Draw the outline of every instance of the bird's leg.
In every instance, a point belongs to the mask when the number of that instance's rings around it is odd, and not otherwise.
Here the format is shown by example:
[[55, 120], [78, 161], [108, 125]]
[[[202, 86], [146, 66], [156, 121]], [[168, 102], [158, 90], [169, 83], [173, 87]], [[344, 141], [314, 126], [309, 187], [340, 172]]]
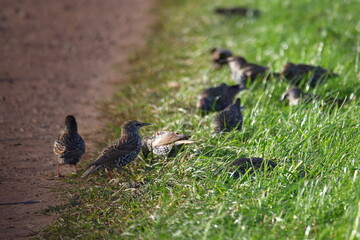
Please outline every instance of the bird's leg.
[[75, 169], [75, 173], [77, 173], [78, 170], [76, 164], [74, 165]]
[[106, 167], [105, 170], [105, 171], [108, 176], [111, 181], [113, 178], [107, 169]]
[[58, 163], [57, 168], [57, 176], [58, 178], [63, 177], [60, 173], [60, 166]]

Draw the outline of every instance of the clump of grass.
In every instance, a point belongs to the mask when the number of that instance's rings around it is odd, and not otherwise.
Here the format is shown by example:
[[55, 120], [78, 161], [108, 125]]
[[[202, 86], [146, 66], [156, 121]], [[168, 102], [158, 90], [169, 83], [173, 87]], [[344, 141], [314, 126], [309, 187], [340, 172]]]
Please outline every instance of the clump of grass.
[[[230, 18], [213, 15], [212, 11], [215, 7], [223, 5], [232, 6], [238, 4], [236, 0], [224, 1], [164, 1], [156, 36], [149, 40], [148, 48], [132, 57], [131, 85], [122, 87], [113, 102], [111, 109], [115, 121], [109, 128], [114, 139], [121, 133], [117, 123], [122, 119], [136, 119], [153, 123], [154, 127], [141, 130], [144, 135], [163, 128], [189, 134], [200, 143], [187, 148], [172, 159], [136, 160], [126, 168], [132, 173], [121, 172], [116, 181], [108, 182], [105, 178], [95, 177], [84, 183], [75, 178], [69, 181], [75, 186], [69, 190], [70, 196], [79, 196], [80, 202], [60, 211], [61, 215], [57, 223], [46, 230], [49, 238], [170, 239], [360, 239], [360, 209], [359, 150], [360, 146], [358, 97], [359, 49], [358, 39], [360, 18], [358, 14], [360, 7], [356, 1], [295, 1], [273, 0], [242, 1], [242, 4], [263, 10], [261, 18]], [[214, 136], [209, 126], [214, 115], [200, 116], [195, 108], [197, 94], [203, 88], [224, 82], [232, 85], [229, 69], [212, 70], [209, 63], [209, 50], [215, 46], [226, 47], [249, 60], [268, 66], [278, 72], [287, 61], [309, 63], [329, 68], [341, 75], [310, 91], [323, 96], [336, 93], [340, 98], [354, 94], [356, 99], [338, 109], [325, 108], [317, 103], [292, 108], [278, 100], [288, 84], [282, 82], [256, 83], [240, 94], [242, 102], [245, 106], [243, 131]], [[278, 166], [272, 171], [246, 173], [238, 179], [231, 178], [226, 171], [219, 171], [230, 161], [243, 156], [276, 159]]]

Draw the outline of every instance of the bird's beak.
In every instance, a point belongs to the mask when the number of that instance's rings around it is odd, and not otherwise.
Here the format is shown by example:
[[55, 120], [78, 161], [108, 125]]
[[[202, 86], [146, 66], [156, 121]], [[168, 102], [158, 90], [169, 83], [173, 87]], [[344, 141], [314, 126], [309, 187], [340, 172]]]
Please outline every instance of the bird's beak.
[[141, 123], [141, 126], [148, 126], [153, 124], [147, 123]]

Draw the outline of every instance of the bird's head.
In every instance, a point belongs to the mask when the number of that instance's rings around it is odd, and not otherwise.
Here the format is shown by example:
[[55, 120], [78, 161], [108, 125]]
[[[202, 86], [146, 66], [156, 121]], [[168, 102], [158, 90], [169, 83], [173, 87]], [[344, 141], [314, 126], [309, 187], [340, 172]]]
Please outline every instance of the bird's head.
[[283, 100], [288, 99], [291, 106], [292, 105], [298, 105], [303, 94], [304, 94], [302, 90], [300, 88], [296, 87], [290, 87], [288, 90], [283, 93], [280, 99], [281, 101], [285, 101]]
[[231, 65], [229, 66], [234, 65], [235, 65], [235, 64], [239, 66], [240, 67], [247, 63], [246, 59], [244, 57], [238, 56], [233, 56], [226, 58], [227, 62]]
[[138, 132], [138, 131], [141, 127], [150, 125], [152, 124], [148, 123], [140, 122], [135, 120], [131, 120], [124, 123], [123, 122], [122, 128], [123, 132], [128, 133], [128, 134], [131, 133]]
[[281, 70], [281, 75], [285, 77], [292, 75], [296, 67], [295, 64], [294, 64], [290, 62], [286, 63], [283, 67], [282, 72]]
[[75, 117], [72, 115], [67, 115], [65, 119], [65, 131], [68, 132], [77, 132], [77, 123]]
[[239, 109], [241, 112], [243, 108], [244, 110], [245, 106], [242, 106], [241, 103], [241, 99], [239, 98], [238, 97], [233, 105], [238, 109]]

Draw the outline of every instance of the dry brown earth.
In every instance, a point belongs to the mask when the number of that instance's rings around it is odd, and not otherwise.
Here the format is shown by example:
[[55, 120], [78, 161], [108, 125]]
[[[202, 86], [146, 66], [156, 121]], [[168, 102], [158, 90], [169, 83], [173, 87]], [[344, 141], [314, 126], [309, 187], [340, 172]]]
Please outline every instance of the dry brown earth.
[[121, 71], [125, 72], [128, 68], [126, 61], [130, 53], [144, 44], [144, 34], [148, 34], [153, 18], [150, 11], [154, 4], [154, 0], [12, 0], [0, 0], [0, 173], [0, 239], [21, 239], [30, 237], [41, 228], [54, 220], [56, 216], [43, 216], [35, 213], [46, 207], [60, 204], [60, 198], [51, 190], [62, 183], [54, 177], [55, 170], [52, 149], [52, 145], [63, 125], [66, 114], [74, 114], [77, 118], [80, 134], [85, 138], [89, 152], [95, 139], [99, 139], [99, 132], [104, 124], [96, 107], [97, 102], [109, 98], [116, 89], [113, 85], [124, 80], [123, 74], [114, 70], [114, 65], [121, 65]]

